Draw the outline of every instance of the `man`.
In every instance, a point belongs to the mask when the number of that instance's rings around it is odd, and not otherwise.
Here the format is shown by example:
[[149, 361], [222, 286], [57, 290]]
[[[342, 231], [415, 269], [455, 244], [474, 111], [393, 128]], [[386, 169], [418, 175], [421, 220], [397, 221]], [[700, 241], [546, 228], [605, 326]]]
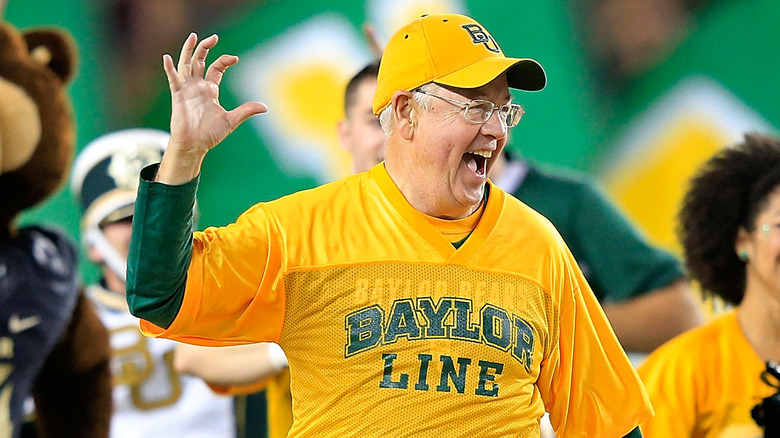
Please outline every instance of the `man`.
[[138, 319], [129, 313], [124, 295], [126, 263], [136, 191], [138, 171], [144, 166], [160, 159], [170, 136], [165, 132], [148, 129], [129, 129], [104, 135], [87, 145], [78, 155], [72, 174], [72, 193], [83, 209], [82, 236], [91, 261], [100, 265], [103, 274], [100, 283], [89, 286], [87, 290], [104, 325], [109, 329], [112, 351], [113, 393], [114, 407], [110, 437], [115, 438], [148, 437], [235, 437], [231, 398], [214, 394], [199, 378], [179, 375], [172, 367], [177, 342], [163, 339], [147, 339], [137, 331]]
[[377, 84], [376, 78], [379, 70], [379, 61], [369, 64], [352, 77], [346, 86], [344, 100], [344, 119], [339, 122], [338, 129], [339, 140], [343, 148], [351, 155], [353, 162], [353, 169], [355, 173], [366, 171], [384, 159], [385, 137], [380, 126], [378, 118], [374, 115], [371, 107]]
[[383, 53], [373, 108], [387, 137], [386, 163], [352, 177], [253, 207], [230, 226], [190, 233], [191, 209], [201, 164], [207, 152], [248, 117], [267, 111], [265, 104], [251, 101], [227, 112], [217, 102], [219, 84], [226, 69], [239, 59], [223, 54], [206, 70], [205, 58], [218, 39], [214, 35], [198, 43], [194, 33], [185, 41], [177, 68], [168, 54], [163, 61], [172, 94], [171, 140], [161, 164], [143, 169], [128, 268], [128, 302], [146, 334], [206, 345], [229, 345], [268, 341], [279, 342], [290, 361], [295, 418], [290, 436], [396, 436], [445, 435], [536, 436], [546, 406], [560, 436], [623, 436], [652, 414], [645, 392], [570, 253], [549, 222], [490, 183], [486, 177], [506, 143], [507, 129], [518, 123], [522, 111], [510, 101], [509, 87], [532, 91], [545, 86], [545, 73], [535, 60], [506, 58], [493, 38], [477, 21], [463, 15], [426, 15], [397, 31]]

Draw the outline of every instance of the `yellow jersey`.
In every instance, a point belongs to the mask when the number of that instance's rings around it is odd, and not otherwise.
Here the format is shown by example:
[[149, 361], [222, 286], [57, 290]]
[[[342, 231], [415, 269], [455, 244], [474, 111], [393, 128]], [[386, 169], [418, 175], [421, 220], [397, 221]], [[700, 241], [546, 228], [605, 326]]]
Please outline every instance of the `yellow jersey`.
[[651, 438], [685, 437], [710, 438], [762, 438], [764, 434], [751, 417], [751, 409], [776, 390], [761, 381], [760, 376], [766, 367], [743, 335], [738, 323], [735, 309], [715, 318], [712, 322], [682, 334], [658, 348], [641, 365], [638, 371], [645, 384], [656, 414], [654, 418], [640, 425], [644, 436]]
[[230, 345], [269, 341], [280, 343], [289, 359], [294, 418], [290, 436], [330, 437], [371, 436], [419, 437], [508, 436], [539, 437], [539, 422], [546, 409], [559, 437], [620, 437], [653, 414], [646, 393], [571, 254], [553, 226], [539, 214], [491, 184], [481, 219], [465, 242], [457, 250], [424, 216], [409, 205], [381, 163], [370, 171], [252, 207], [229, 226], [196, 232], [183, 302], [174, 321], [166, 330], [142, 320], [143, 333], [206, 346]]

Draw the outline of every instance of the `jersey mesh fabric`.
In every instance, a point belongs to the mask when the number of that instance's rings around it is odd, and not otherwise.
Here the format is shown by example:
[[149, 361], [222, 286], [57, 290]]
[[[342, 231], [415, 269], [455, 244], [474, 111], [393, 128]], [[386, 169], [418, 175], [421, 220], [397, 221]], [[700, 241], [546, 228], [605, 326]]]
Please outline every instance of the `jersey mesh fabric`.
[[[536, 284], [518, 277], [478, 271], [458, 266], [435, 266], [420, 264], [392, 263], [378, 266], [343, 267], [289, 274], [284, 280], [289, 296], [285, 326], [280, 343], [289, 354], [292, 369], [301, 376], [293, 380], [293, 392], [300, 401], [295, 407], [301, 418], [308, 419], [295, 425], [294, 433], [303, 436], [320, 435], [325, 424], [310, 420], [326, 416], [339, 418], [340, 426], [358, 436], [385, 436], [389, 435], [387, 416], [404, 411], [403, 429], [394, 432], [406, 436], [426, 436], [438, 431], [440, 436], [461, 436], [479, 431], [487, 436], [521, 436], [535, 429], [543, 409], [538, 391], [532, 390], [539, 369], [530, 367], [547, 356], [557, 337], [558, 318], [549, 296]], [[358, 316], [367, 309], [379, 310], [383, 317], [373, 330], [355, 328], [367, 318]], [[356, 330], [377, 337], [375, 343], [359, 348], [360, 341], [349, 338]], [[346, 382], [360, 382], [350, 394], [351, 403], [344, 403], [338, 389]], [[322, 322], [322, 313], [330, 315], [347, 315], [340, 321]], [[471, 414], [468, 424], [458, 421], [465, 409]], [[523, 421], [505, 422], [506, 417], [527, 418]], [[528, 415], [527, 407], [536, 405], [533, 415]], [[430, 317], [436, 308], [443, 318]], [[354, 406], [361, 406], [361, 415], [355, 415]], [[365, 421], [366, 416], [376, 416], [374, 421]]]

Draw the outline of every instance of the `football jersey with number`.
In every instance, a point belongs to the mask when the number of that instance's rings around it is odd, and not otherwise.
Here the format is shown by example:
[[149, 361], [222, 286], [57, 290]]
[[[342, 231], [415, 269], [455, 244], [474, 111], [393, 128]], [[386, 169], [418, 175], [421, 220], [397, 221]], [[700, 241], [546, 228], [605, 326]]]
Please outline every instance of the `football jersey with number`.
[[111, 422], [111, 438], [186, 437], [191, 438], [235, 437], [235, 426], [232, 397], [214, 394], [201, 378], [176, 373], [173, 362], [175, 342], [167, 339], [151, 339], [143, 336], [138, 329], [138, 319], [129, 313], [123, 294], [114, 292], [97, 285], [93, 285], [88, 288], [89, 297], [96, 303], [97, 312], [109, 332], [112, 354], [111, 364], [114, 381], [113, 397], [114, 411]]
[[487, 203], [475, 230], [457, 250], [428, 220], [407, 202], [381, 163], [370, 171], [250, 208], [234, 224], [195, 233], [184, 299], [177, 317], [166, 330], [142, 320], [144, 333], [206, 345], [228, 345], [262, 341], [279, 342], [290, 363], [294, 419], [290, 436], [510, 436], [539, 437], [539, 421], [547, 408], [559, 435], [568, 437], [623, 436], [652, 414], [643, 388], [578, 267], [553, 226], [540, 215], [491, 184]]
[[77, 270], [76, 251], [69, 239], [58, 232], [38, 227], [21, 228], [13, 239], [0, 242], [0, 437], [17, 437], [24, 414], [23, 403], [30, 397], [31, 389], [37, 374], [68, 323], [80, 290]]

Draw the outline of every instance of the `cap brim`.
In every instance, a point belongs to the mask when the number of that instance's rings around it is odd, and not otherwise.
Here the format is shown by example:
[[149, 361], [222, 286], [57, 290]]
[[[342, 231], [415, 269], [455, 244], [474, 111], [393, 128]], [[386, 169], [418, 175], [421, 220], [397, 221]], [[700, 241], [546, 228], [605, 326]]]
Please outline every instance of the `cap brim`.
[[443, 76], [433, 81], [441, 84], [461, 88], [475, 88], [483, 86], [490, 82], [503, 73], [507, 72], [508, 87], [528, 91], [538, 91], [544, 88], [546, 84], [546, 75], [541, 65], [535, 60], [528, 58], [515, 58], [493, 57], [481, 60], [457, 71]]
[[134, 215], [134, 204], [129, 204], [114, 211], [110, 213], [104, 218], [100, 221], [99, 225], [103, 226], [111, 223], [126, 219]]

